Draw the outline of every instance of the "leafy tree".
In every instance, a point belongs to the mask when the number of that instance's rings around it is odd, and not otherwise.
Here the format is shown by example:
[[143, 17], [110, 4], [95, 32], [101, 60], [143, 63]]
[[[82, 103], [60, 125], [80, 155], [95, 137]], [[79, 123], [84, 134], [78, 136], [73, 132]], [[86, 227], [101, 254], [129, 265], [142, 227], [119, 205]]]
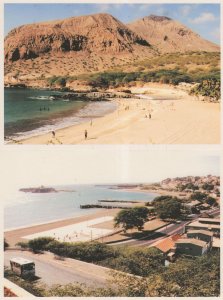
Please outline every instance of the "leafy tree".
[[206, 203], [212, 206], [215, 205], [213, 206], [217, 205], [217, 203], [216, 199], [210, 196], [208, 196], [205, 201]]
[[121, 247], [117, 257], [112, 259], [107, 259], [103, 264], [113, 269], [132, 274], [145, 277], [151, 274], [155, 273], [164, 269], [164, 258], [162, 253], [158, 249], [154, 248], [141, 249], [139, 248]]
[[218, 297], [220, 293], [220, 257], [219, 253], [213, 253], [213, 252], [194, 259], [184, 258], [179, 259], [174, 263], [170, 264], [168, 268], [165, 268], [161, 271], [159, 270], [145, 278], [140, 278], [134, 276], [130, 277], [123, 273], [114, 273], [114, 283], [117, 285], [120, 296], [145, 297]]
[[108, 258], [115, 257], [116, 253], [113, 248], [105, 244], [97, 242], [88, 242], [70, 243], [66, 243], [68, 242], [63, 243], [56, 241], [52, 241], [45, 246], [46, 250], [50, 251], [56, 254], [61, 256], [68, 257], [81, 260], [88, 262], [98, 262]]
[[193, 184], [193, 183], [189, 183], [184, 185], [179, 185], [178, 187], [180, 191], [182, 191], [186, 189], [190, 189], [194, 191], [195, 190], [199, 190], [199, 187]]
[[149, 211], [147, 207], [137, 207], [129, 209], [124, 209], [120, 211], [117, 215], [114, 220], [115, 223], [115, 227], [119, 227], [121, 224], [124, 230], [125, 231], [127, 231], [129, 229], [135, 228], [136, 227], [139, 231], [143, 230], [143, 226], [145, 222], [146, 222], [148, 217]]
[[181, 202], [178, 198], [170, 196], [161, 196], [154, 199], [153, 202], [157, 215], [162, 219], [178, 219], [181, 215], [181, 209], [182, 207]]
[[200, 83], [200, 84], [191, 90], [191, 92], [192, 94], [205, 96], [215, 101], [219, 100], [221, 96], [221, 90], [220, 77], [219, 79], [213, 78], [208, 78], [204, 80]]
[[190, 197], [191, 200], [197, 200], [202, 202], [206, 202], [205, 201], [207, 198], [207, 194], [205, 193], [200, 192], [197, 192], [193, 193]]
[[148, 288], [146, 292], [146, 296], [154, 296], [158, 297], [165, 296], [174, 297], [172, 296], [185, 297], [204, 297], [219, 296], [220, 290], [220, 257], [219, 253], [210, 253], [194, 259], [190, 259], [184, 258], [177, 260], [177, 262], [172, 264], [162, 273], [150, 276], [148, 279]]
[[206, 183], [202, 185], [202, 187], [204, 190], [211, 191], [214, 189], [214, 185], [212, 184]]

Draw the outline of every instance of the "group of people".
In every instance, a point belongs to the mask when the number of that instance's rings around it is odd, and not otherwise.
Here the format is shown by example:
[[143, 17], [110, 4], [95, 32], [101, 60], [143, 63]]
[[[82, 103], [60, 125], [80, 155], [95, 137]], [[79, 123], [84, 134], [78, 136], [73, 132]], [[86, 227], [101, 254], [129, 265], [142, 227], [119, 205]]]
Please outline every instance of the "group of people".
[[[86, 129], [84, 133], [85, 141], [87, 139], [88, 135], [88, 133]], [[56, 135], [55, 131], [52, 131], [52, 136], [54, 139]]]
[[[152, 115], [151, 117], [151, 113], [149, 113], [149, 119], [151, 119]], [[145, 118], [148, 118], [147, 114], [146, 113]]]
[[43, 109], [41, 106], [39, 109], [39, 111], [50, 111], [50, 110], [49, 106], [47, 109], [44, 105]]

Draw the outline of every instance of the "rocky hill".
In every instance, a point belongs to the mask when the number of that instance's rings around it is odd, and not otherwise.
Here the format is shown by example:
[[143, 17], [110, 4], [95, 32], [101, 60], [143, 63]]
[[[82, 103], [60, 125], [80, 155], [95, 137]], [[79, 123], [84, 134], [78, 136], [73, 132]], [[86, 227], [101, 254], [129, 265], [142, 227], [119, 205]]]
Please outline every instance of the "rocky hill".
[[109, 70], [123, 66], [123, 70], [127, 69], [140, 60], [157, 56], [161, 53], [172, 52], [203, 51], [219, 51], [219, 47], [212, 43], [202, 39], [199, 35], [177, 22], [166, 17], [150, 16], [127, 25], [124, 24], [109, 14], [97, 14], [85, 16], [74, 17], [63, 20], [46, 22], [24, 25], [14, 29], [6, 36], [4, 44], [5, 74], [5, 84], [27, 83], [32, 81], [32, 85], [36, 83], [38, 87], [41, 80], [54, 76], [76, 76], [80, 74], [94, 73], [100, 71]]
[[220, 47], [206, 40], [205, 40], [188, 28], [180, 23], [167, 17], [150, 15], [134, 22], [128, 24], [128, 27], [135, 32], [140, 35], [152, 45], [161, 53], [183, 52], [192, 51], [204, 51], [211, 52], [220, 51]]
[[60, 52], [68, 52], [73, 53], [81, 51], [85, 51], [89, 53], [108, 53], [133, 52], [138, 50], [145, 49], [150, 53], [152, 52], [150, 44], [126, 26], [109, 14], [97, 14], [85, 16], [75, 17], [59, 21], [47, 22], [21, 26], [11, 31], [5, 39], [5, 61], [15, 61], [21, 59], [35, 58], [47, 53]]

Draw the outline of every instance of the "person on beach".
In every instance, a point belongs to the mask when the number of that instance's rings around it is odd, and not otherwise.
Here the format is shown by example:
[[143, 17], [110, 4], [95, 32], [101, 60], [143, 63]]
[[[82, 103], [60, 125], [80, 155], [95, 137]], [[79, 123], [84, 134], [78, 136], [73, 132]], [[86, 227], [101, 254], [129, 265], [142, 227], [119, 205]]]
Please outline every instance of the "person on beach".
[[149, 119], [151, 119], [151, 114], [149, 114]]
[[85, 141], [87, 139], [88, 133], [86, 129], [85, 132]]
[[55, 131], [52, 131], [52, 136], [55, 137]]

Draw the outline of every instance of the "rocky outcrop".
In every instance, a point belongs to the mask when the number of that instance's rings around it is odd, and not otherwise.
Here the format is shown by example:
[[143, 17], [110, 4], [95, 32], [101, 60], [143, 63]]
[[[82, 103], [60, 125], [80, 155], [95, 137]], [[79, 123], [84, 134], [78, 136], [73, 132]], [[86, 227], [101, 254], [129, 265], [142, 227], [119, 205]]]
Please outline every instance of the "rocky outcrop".
[[57, 190], [53, 188], [47, 187], [46, 187], [40, 186], [42, 187], [30, 188], [22, 188], [18, 191], [21, 191], [27, 193], [53, 193], [57, 192]]

